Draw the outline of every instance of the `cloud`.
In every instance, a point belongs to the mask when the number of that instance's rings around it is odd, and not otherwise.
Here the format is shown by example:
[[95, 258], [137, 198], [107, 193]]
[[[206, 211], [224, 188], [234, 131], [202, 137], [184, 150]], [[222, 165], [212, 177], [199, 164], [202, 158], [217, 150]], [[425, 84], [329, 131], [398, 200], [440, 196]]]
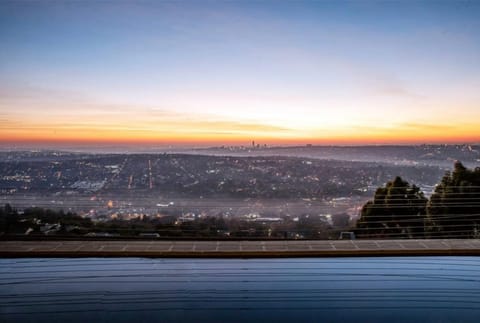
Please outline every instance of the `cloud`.
[[390, 133], [399, 132], [409, 132], [413, 131], [430, 132], [445, 132], [452, 131], [461, 127], [457, 124], [453, 125], [441, 124], [436, 124], [424, 122], [403, 122], [399, 123], [386, 123], [382, 125], [358, 125], [352, 126], [352, 128], [361, 132], [381, 133], [392, 132]]
[[13, 120], [7, 118], [3, 118], [0, 113], [0, 129], [17, 129], [23, 126], [23, 123], [19, 121]]
[[403, 84], [399, 82], [385, 82], [381, 84], [377, 84], [377, 87], [373, 90], [378, 94], [388, 96], [400, 97], [414, 99], [422, 99], [425, 97], [416, 93]]
[[436, 124], [423, 123], [407, 122], [408, 123], [403, 123], [399, 125], [399, 129], [400, 128], [412, 130], [432, 131], [436, 132], [443, 131], [451, 131], [459, 128], [458, 124], [454, 125]]
[[165, 133], [176, 134], [187, 134], [191, 135], [200, 134], [237, 134], [241, 135], [258, 134], [262, 135], [275, 134], [282, 134], [295, 133], [291, 129], [283, 127], [259, 123], [245, 123], [225, 120], [221, 121], [195, 120], [182, 120], [181, 119], [173, 121], [171, 120], [155, 121], [138, 123], [132, 122], [131, 123], [114, 121], [112, 122], [102, 121], [94, 123], [78, 122], [68, 122], [70, 123], [58, 122], [31, 126], [23, 125], [22, 129], [31, 129], [46, 130], [51, 129], [82, 132], [94, 131], [107, 132], [136, 133], [143, 133], [152, 135]]
[[8, 82], [8, 83], [0, 81], [0, 101], [25, 100], [46, 100], [44, 99], [53, 100], [63, 100], [67, 99], [72, 101], [83, 102], [89, 100], [86, 96], [78, 92], [58, 89], [52, 89], [43, 87], [33, 86], [29, 84], [21, 82]]
[[[96, 138], [144, 138], [148, 139], [157, 138], [186, 138], [205, 137], [222, 139], [222, 137], [285, 137], [293, 134], [293, 129], [261, 122], [245, 120], [240, 121], [214, 114], [190, 112], [180, 112], [168, 107], [109, 103], [96, 101], [74, 93], [32, 87], [10, 86], [0, 85], [0, 92], [8, 95], [9, 100], [0, 103], [0, 137], [11, 138], [17, 137], [34, 139], [62, 138], [73, 139]], [[70, 95], [75, 99], [70, 101]], [[46, 101], [43, 96], [49, 96]]]

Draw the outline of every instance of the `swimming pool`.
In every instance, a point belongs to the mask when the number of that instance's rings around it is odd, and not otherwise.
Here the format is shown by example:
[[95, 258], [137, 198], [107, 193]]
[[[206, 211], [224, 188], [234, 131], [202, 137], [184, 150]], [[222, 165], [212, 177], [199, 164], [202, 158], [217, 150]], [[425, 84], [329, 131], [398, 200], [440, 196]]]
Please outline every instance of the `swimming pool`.
[[368, 257], [364, 258], [294, 258], [272, 259], [160, 259], [138, 258], [44, 258], [0, 259], [0, 321], [5, 322], [132, 322], [342, 322], [477, 322], [480, 314], [480, 257]]

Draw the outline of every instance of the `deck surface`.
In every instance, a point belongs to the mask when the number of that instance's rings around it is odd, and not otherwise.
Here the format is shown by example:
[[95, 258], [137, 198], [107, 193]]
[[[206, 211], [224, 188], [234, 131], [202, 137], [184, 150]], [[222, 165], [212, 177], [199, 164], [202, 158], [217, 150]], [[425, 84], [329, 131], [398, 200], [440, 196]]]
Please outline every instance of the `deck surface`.
[[144, 240], [138, 241], [115, 240], [73, 241], [0, 241], [0, 257], [160, 257], [299, 257], [374, 256], [429, 255], [480, 255], [480, 239], [437, 239], [433, 240], [315, 240], [261, 241], [162, 241], [156, 240], [148, 241]]

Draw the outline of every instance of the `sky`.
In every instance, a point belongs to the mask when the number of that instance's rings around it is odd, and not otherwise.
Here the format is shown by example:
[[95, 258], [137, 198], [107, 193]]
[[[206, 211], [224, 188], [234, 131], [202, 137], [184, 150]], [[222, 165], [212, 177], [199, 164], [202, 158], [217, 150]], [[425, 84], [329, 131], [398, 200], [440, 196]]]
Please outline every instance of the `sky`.
[[381, 1], [343, 1], [110, 1], [94, 2], [82, 1], [0, 2], [0, 144], [30, 143], [40, 146], [46, 144], [96, 144], [101, 143], [171, 145], [244, 145], [253, 141], [270, 145], [311, 144], [371, 144], [480, 143], [480, 1]]

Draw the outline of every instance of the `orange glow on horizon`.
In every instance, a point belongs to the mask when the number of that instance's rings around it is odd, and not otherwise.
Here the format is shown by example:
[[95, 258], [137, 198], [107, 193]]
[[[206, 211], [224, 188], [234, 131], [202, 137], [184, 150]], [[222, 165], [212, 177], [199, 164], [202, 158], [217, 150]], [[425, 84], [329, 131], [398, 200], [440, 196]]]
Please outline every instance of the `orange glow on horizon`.
[[227, 137], [199, 136], [167, 138], [155, 137], [157, 138], [137, 137], [113, 137], [91, 138], [72, 137], [66, 138], [36, 137], [37, 138], [23, 137], [3, 137], [0, 142], [4, 144], [31, 144], [40, 146], [44, 144], [51, 145], [59, 144], [61, 145], [142, 145], [189, 146], [187, 145], [197, 146], [220, 145], [249, 146], [252, 140], [262, 145], [266, 144], [270, 146], [275, 145], [303, 145], [307, 144], [318, 145], [366, 145], [389, 144], [447, 144], [480, 143], [480, 136], [450, 136], [446, 135], [441, 137], [437, 136], [401, 137], [389, 136], [385, 137], [363, 136], [352, 137], [344, 136], [339, 136], [323, 138], [280, 138], [264, 136], [249, 136]]
[[249, 122], [213, 121], [198, 119], [200, 120], [174, 121], [170, 120], [159, 123], [154, 127], [149, 124], [138, 122], [135, 127], [129, 127], [128, 123], [107, 123], [99, 125], [72, 125], [56, 123], [44, 124], [24, 121], [21, 127], [0, 129], [0, 143], [6, 144], [27, 143], [39, 145], [45, 144], [80, 145], [110, 144], [121, 145], [178, 145], [182, 146], [193, 145], [249, 145], [253, 139], [260, 144], [275, 145], [300, 145], [311, 144], [315, 145], [412, 144], [435, 143], [440, 144], [471, 143], [480, 142], [480, 125], [460, 123], [451, 125], [443, 124], [401, 123], [382, 126], [355, 125], [341, 124], [315, 128], [280, 126]]

